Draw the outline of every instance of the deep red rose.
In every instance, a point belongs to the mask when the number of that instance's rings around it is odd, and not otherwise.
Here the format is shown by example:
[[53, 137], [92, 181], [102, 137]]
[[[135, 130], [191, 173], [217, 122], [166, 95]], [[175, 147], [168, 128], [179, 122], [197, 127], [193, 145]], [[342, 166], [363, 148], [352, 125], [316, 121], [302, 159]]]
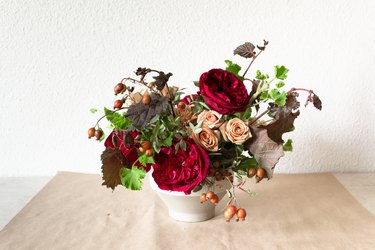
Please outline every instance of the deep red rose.
[[176, 154], [175, 150], [175, 146], [178, 141], [175, 141], [171, 147], [162, 147], [161, 151], [154, 156], [155, 162], [153, 165], [154, 170], [152, 175], [159, 188], [163, 190], [183, 192], [186, 194], [190, 194], [193, 189], [198, 186], [201, 181], [206, 178], [209, 166], [209, 157], [206, 152], [189, 138], [184, 138], [186, 145], [186, 151], [179, 148]]
[[241, 112], [245, 111], [250, 99], [250, 97], [245, 86], [242, 81], [237, 78], [234, 74], [228, 71], [220, 69], [214, 69], [202, 74], [199, 81], [199, 85], [200, 93], [203, 98], [205, 102], [211, 109], [216, 111], [222, 114], [232, 114], [237, 112]]
[[[129, 143], [124, 144], [123, 137], [123, 132], [121, 131], [119, 132], [112, 132], [106, 139], [104, 144], [106, 148], [110, 148], [115, 149], [113, 142], [116, 141], [118, 147], [121, 151], [123, 155], [128, 161], [130, 166], [128, 167], [131, 167], [138, 158], [138, 152], [137, 147], [139, 146], [138, 142], [133, 144]], [[140, 168], [144, 168], [147, 172], [150, 170], [151, 166], [149, 163], [146, 168], [143, 166], [138, 162], [134, 165]], [[137, 131], [133, 131], [129, 133], [131, 137], [134, 140], [140, 133]]]

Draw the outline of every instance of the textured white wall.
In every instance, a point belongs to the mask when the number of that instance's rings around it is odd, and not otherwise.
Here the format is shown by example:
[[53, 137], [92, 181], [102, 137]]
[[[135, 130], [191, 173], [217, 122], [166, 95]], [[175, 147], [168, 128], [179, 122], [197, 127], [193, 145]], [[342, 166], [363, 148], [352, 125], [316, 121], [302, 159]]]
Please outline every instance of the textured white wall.
[[374, 116], [375, 24], [374, 14], [375, 1], [316, 1], [266, 1], [262, 0], [242, 1], [124, 1], [120, 0], [104, 1], [80, 1], [76, 0], [54, 1], [26, 1], [0, 0], [0, 176], [51, 175], [60, 170], [87, 172], [100, 172], [99, 156], [104, 146], [86, 138], [86, 129], [94, 124], [98, 116], [87, 112], [93, 107], [111, 106], [114, 101], [112, 86], [124, 76], [130, 75], [139, 66], [146, 66], [173, 72], [172, 82], [189, 88], [190, 93], [194, 90], [191, 81], [199, 78], [200, 74], [214, 67], [224, 67], [223, 59], [230, 59], [243, 64], [239, 57], [233, 57], [232, 50], [238, 45], [246, 41], [261, 42], [264, 37], [271, 41], [266, 52], [257, 60], [251, 73], [256, 69], [272, 71], [273, 65], [284, 64], [290, 69], [288, 86], [313, 88], [324, 101], [323, 111], [319, 112], [311, 107], [304, 109], [296, 124], [297, 130], [289, 136], [294, 140], [295, 151], [283, 158], [278, 166], [278, 172], [355, 171], [375, 171], [375, 120]]

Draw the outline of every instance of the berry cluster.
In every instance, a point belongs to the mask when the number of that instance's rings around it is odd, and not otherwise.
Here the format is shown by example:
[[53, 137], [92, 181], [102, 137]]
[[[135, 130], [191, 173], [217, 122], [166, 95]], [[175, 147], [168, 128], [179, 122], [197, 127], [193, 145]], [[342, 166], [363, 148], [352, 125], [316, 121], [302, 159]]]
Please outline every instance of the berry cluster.
[[140, 147], [138, 148], [141, 153], [145, 153], [146, 155], [150, 157], [153, 156], [154, 153], [152, 147], [151, 149], [151, 145], [150, 141], [146, 141], [142, 142]]
[[217, 194], [216, 195], [213, 191], [209, 191], [206, 193], [202, 193], [200, 197], [201, 203], [203, 203], [209, 200], [212, 203], [216, 205], [217, 205], [218, 201], [219, 203], [219, 198]]
[[246, 215], [246, 210], [243, 208], [241, 208], [237, 209], [235, 205], [228, 205], [224, 213], [224, 216], [227, 222], [229, 222], [235, 215], [236, 217], [236, 221], [239, 221], [241, 219], [243, 221], [244, 221], [247, 214]]
[[100, 130], [98, 130], [93, 127], [92, 127], [88, 129], [88, 137], [90, 140], [93, 136], [94, 137], [98, 140], [103, 136], [103, 132]]

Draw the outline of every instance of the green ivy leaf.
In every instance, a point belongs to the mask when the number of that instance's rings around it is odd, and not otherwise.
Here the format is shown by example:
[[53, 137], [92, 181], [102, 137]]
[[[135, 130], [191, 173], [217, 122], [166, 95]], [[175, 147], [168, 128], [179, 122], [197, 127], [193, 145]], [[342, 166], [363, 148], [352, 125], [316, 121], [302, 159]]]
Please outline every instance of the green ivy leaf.
[[165, 139], [162, 143], [163, 146], [170, 147], [172, 144], [173, 138], [171, 134], [170, 136]]
[[243, 81], [244, 78], [243, 77], [239, 75], [239, 70], [240, 72], [241, 68], [238, 64], [236, 64], [229, 60], [225, 60], [225, 62], [227, 65], [226, 70], [232, 73], [239, 79]]
[[269, 75], [268, 74], [264, 74], [259, 70], [256, 71], [256, 76], [255, 78], [259, 80], [264, 80], [269, 78]]
[[91, 108], [90, 111], [92, 113], [96, 113], [98, 110], [95, 108]]
[[276, 86], [277, 88], [281, 88], [286, 85], [285, 84], [285, 83], [281, 81], [277, 83]]
[[292, 139], [288, 139], [287, 142], [284, 143], [283, 147], [283, 151], [289, 151], [289, 152], [293, 151], [293, 148], [292, 143], [293, 143]]
[[277, 79], [284, 80], [287, 78], [287, 74], [289, 70], [284, 66], [277, 66], [279, 65], [275, 66], [275, 76]]
[[141, 190], [143, 184], [141, 180], [145, 177], [146, 173], [147, 172], [143, 169], [138, 168], [134, 166], [133, 165], [131, 169], [127, 168], [122, 168], [120, 171], [121, 184], [127, 188], [131, 190]]
[[285, 91], [281, 92], [280, 93], [278, 89], [272, 89], [269, 93], [269, 97], [274, 101], [276, 105], [280, 107], [280, 106], [284, 106], [286, 102], [287, 94]]
[[106, 108], [104, 108], [104, 112], [108, 121], [113, 125], [115, 129], [123, 130], [130, 126], [132, 124], [131, 120], [127, 119], [124, 115], [121, 115]]

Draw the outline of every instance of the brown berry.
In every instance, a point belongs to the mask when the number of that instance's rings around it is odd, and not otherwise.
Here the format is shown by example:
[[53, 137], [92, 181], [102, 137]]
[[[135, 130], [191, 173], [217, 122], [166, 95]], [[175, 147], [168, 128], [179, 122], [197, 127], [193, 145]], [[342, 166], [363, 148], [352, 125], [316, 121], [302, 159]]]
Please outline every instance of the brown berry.
[[149, 94], [145, 94], [145, 96], [144, 94], [142, 100], [143, 104], [148, 105], [150, 104], [152, 100], [151, 101], [151, 96]]
[[205, 193], [203, 193], [200, 195], [200, 199], [201, 203], [203, 203], [207, 201], [207, 198]]
[[114, 88], [115, 95], [117, 95], [117, 94], [125, 92], [126, 88], [126, 86], [122, 83], [118, 83]]
[[151, 148], [151, 145], [150, 141], [143, 141], [145, 142], [141, 142], [143, 143], [141, 144], [144, 149], [146, 150]]
[[215, 177], [216, 181], [220, 181], [223, 180], [223, 174], [222, 174], [219, 172], [218, 171], [215, 175]]
[[253, 168], [250, 168], [248, 171], [248, 176], [251, 177], [255, 176], [257, 173], [257, 169]]
[[139, 151], [142, 153], [144, 153], [146, 151], [144, 147], [140, 146], [142, 147], [139, 147]]
[[95, 136], [95, 131], [96, 131], [94, 127], [90, 128], [88, 130], [88, 137], [90, 140], [90, 138]]
[[221, 164], [219, 160], [215, 160], [213, 163], [213, 167], [217, 169], [220, 168]]
[[219, 201], [219, 198], [215, 193], [210, 200], [212, 203], [216, 205]]
[[224, 213], [224, 216], [227, 222], [228, 222], [232, 219], [234, 214], [230, 213], [231, 212], [226, 210]]
[[239, 208], [237, 211], [236, 216], [237, 214], [237, 222], [240, 218], [241, 219], [244, 221], [246, 216], [246, 210], [242, 208]]
[[120, 109], [122, 107], [123, 103], [123, 101], [121, 100], [116, 100], [114, 103], [114, 109]]
[[236, 206], [232, 205], [229, 205], [226, 209], [226, 211], [229, 211], [231, 215], [235, 215], [237, 213], [237, 209]]
[[177, 106], [178, 108], [183, 110], [184, 109], [186, 108], [186, 104], [183, 102], [179, 102]]
[[98, 141], [102, 136], [103, 134], [104, 133], [100, 130], [96, 130], [94, 134], [94, 135]]
[[212, 177], [215, 176], [216, 170], [217, 169], [215, 169], [211, 167], [212, 168], [209, 168], [208, 176]]
[[147, 149], [146, 151], [146, 155], [150, 157], [151, 156], [153, 155], [153, 150], [151, 149]]
[[215, 195], [214, 192], [210, 191], [208, 191], [206, 195], [207, 199], [210, 199]]
[[264, 168], [258, 168], [257, 171], [256, 175], [261, 178], [267, 177], [266, 176], [266, 172]]

